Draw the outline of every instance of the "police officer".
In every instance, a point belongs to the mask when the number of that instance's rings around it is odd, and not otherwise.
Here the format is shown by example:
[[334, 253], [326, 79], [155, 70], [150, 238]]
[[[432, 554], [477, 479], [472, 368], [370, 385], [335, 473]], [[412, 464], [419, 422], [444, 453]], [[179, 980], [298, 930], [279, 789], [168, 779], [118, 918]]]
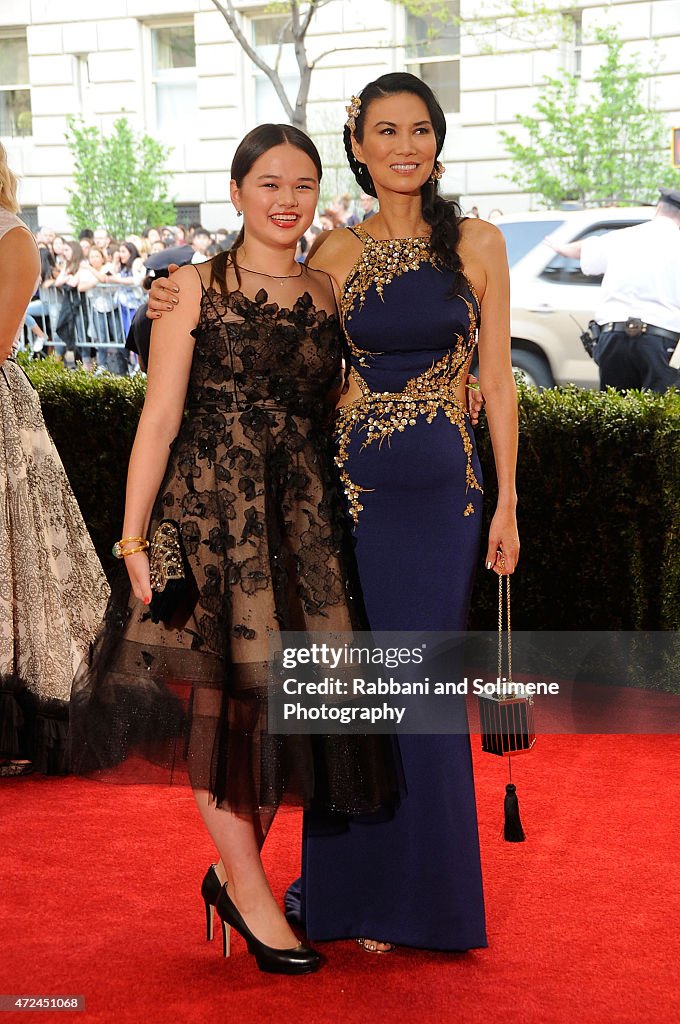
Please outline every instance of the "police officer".
[[599, 337], [593, 355], [599, 366], [601, 389], [611, 386], [618, 389], [641, 388], [662, 392], [673, 386], [680, 387], [680, 371], [668, 364], [680, 340], [680, 190], [661, 189], [654, 219], [642, 224], [554, 248], [564, 256], [580, 259], [582, 272], [588, 275], [604, 274], [595, 318], [599, 326]]

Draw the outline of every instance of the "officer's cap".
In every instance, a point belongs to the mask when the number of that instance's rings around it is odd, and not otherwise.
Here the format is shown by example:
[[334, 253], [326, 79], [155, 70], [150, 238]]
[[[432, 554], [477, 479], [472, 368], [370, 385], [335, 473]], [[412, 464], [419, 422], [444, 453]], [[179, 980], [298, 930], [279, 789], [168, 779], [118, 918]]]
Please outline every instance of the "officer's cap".
[[676, 190], [664, 188], [659, 188], [660, 195], [660, 199], [675, 206], [680, 209], [680, 190]]
[[192, 245], [186, 245], [169, 248], [147, 256], [144, 263], [149, 276], [167, 276], [167, 271], [171, 262], [181, 266], [191, 263], [194, 252]]

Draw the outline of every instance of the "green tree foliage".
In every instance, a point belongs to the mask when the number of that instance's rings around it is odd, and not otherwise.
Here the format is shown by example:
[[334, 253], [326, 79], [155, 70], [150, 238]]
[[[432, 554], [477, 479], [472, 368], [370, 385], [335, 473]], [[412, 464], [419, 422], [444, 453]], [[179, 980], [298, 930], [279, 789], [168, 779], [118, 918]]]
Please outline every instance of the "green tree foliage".
[[529, 135], [526, 143], [507, 131], [501, 132], [515, 168], [509, 179], [526, 191], [536, 194], [547, 208], [567, 201], [575, 201], [584, 205], [632, 205], [655, 201], [659, 185], [679, 186], [680, 176], [669, 163], [667, 131], [661, 114], [644, 103], [641, 97], [643, 83], [651, 73], [642, 69], [637, 60], [625, 62], [622, 57], [623, 44], [612, 29], [598, 30], [596, 40], [606, 46], [606, 57], [595, 74], [592, 98], [587, 101], [581, 96], [581, 80], [566, 71], [555, 77], [545, 79], [534, 116], [520, 116], [516, 119]]
[[74, 188], [68, 190], [70, 198], [67, 211], [75, 231], [98, 226], [105, 227], [114, 238], [122, 238], [131, 233], [141, 231], [146, 225], [173, 221], [174, 207], [168, 196], [168, 173], [163, 167], [170, 151], [148, 135], [137, 136], [125, 116], [117, 120], [110, 135], [104, 137], [96, 127], [84, 123], [81, 119], [69, 117], [67, 141], [74, 158]]

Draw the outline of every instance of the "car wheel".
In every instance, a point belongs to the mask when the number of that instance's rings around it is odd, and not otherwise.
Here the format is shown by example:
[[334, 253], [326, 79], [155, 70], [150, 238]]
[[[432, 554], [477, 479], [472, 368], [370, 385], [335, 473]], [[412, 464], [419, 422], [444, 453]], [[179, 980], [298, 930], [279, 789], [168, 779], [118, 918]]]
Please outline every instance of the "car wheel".
[[549, 388], [555, 384], [550, 370], [546, 362], [539, 356], [533, 353], [513, 348], [512, 353], [512, 368], [526, 384], [540, 388]]

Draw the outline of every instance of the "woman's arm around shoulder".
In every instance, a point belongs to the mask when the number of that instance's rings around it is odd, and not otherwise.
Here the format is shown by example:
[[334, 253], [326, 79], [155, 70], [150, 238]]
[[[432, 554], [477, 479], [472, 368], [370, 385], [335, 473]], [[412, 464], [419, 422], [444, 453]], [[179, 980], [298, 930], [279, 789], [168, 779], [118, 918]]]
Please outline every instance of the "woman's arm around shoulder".
[[4, 361], [10, 353], [33, 293], [40, 274], [40, 259], [37, 247], [29, 231], [22, 227], [17, 227], [9, 230], [0, 240], [0, 266], [2, 270], [0, 277], [0, 363]]

